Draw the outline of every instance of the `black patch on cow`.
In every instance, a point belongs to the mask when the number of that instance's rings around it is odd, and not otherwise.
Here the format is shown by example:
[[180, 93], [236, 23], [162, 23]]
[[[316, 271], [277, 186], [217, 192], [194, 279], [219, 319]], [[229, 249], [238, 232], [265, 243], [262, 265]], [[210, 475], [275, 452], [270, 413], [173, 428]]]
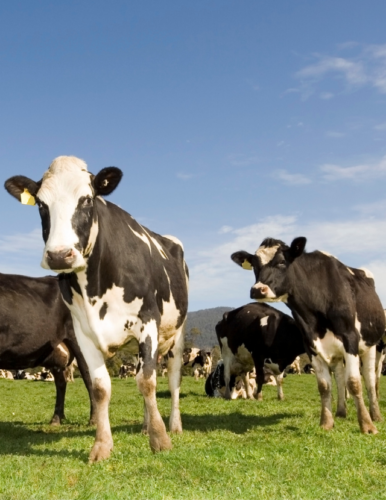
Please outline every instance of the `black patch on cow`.
[[38, 205], [40, 217], [41, 217], [42, 231], [42, 236], [45, 243], [47, 242], [50, 232], [50, 215], [48, 205], [46, 204], [38, 198], [37, 197], [36, 201]]
[[108, 306], [106, 302], [104, 302], [99, 312], [100, 319], [103, 320], [107, 312]]
[[78, 201], [77, 206], [71, 220], [72, 227], [76, 235], [78, 236], [79, 242], [75, 244], [75, 248], [82, 254], [84, 254], [86, 249], [88, 254], [90, 250], [86, 247], [88, 246], [92, 223], [96, 220], [96, 213], [94, 217], [94, 202], [93, 198], [86, 196], [81, 196]]
[[21, 200], [21, 195], [26, 188], [30, 194], [35, 197], [37, 193], [41, 186], [42, 180], [36, 182], [24, 176], [18, 175], [19, 176], [14, 176], [10, 178], [5, 182], [4, 186], [7, 191], [20, 202]]
[[172, 350], [169, 350], [168, 355], [169, 358], [174, 358], [174, 354], [173, 354]]
[[151, 354], [152, 348], [152, 341], [150, 336], [148, 335], [144, 342], [139, 342], [139, 356], [142, 361], [143, 365], [142, 366], [144, 377], [146, 379], [150, 378], [153, 374], [156, 369], [157, 361], [157, 350], [155, 353], [153, 358]]
[[81, 296], [82, 296], [82, 292], [78, 282], [77, 277], [75, 273], [60, 273], [58, 276], [60, 290], [64, 301], [71, 305], [73, 296], [73, 290]]

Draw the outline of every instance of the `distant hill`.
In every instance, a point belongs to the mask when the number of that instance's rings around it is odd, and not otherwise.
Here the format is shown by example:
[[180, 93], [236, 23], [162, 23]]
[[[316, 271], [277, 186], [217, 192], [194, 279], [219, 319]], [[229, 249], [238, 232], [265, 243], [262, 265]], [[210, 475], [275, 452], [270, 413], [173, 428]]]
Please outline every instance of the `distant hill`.
[[215, 331], [215, 325], [221, 320], [224, 313], [233, 309], [230, 307], [217, 307], [215, 308], [206, 309], [190, 312], [188, 313], [186, 329], [186, 338], [185, 336], [186, 343], [192, 343], [195, 347], [204, 348], [212, 348], [213, 346], [218, 345], [218, 343]]

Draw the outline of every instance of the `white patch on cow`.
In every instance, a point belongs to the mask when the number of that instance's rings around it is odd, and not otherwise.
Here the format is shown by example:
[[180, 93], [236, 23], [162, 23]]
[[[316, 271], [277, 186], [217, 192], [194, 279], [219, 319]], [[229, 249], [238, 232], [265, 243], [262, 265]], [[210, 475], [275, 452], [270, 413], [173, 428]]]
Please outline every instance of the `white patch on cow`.
[[361, 333], [361, 323], [358, 318], [357, 313], [355, 315], [355, 327], [357, 330], [360, 335]]
[[107, 202], [105, 201], [103, 197], [98, 195], [96, 198], [100, 200], [103, 204], [107, 206]]
[[182, 243], [177, 237], [170, 235], [162, 235], [163, 237], [168, 239], [172, 241], [176, 244], [178, 245], [184, 250], [183, 244]]
[[87, 257], [91, 254], [95, 244], [98, 234], [99, 228], [98, 223], [97, 221], [93, 221], [92, 225], [91, 225], [89, 237], [87, 246], [86, 247], [84, 252], [84, 256]]
[[72, 226], [71, 220], [79, 201], [80, 197], [85, 196], [93, 197], [93, 192], [91, 186], [90, 173], [87, 172], [87, 164], [78, 158], [67, 156], [62, 156], [55, 159], [43, 176], [42, 185], [36, 196], [49, 207], [50, 212], [51, 230], [43, 252], [43, 258], [41, 264], [43, 268], [50, 269], [46, 260], [46, 251], [55, 252], [72, 249], [76, 257], [71, 269], [63, 271], [68, 272], [85, 268], [86, 264], [84, 257], [75, 247], [79, 240]]
[[363, 267], [361, 267], [360, 270], [362, 270], [365, 274], [366, 277], [374, 280], [374, 276], [372, 272], [369, 270]]
[[280, 245], [274, 245], [276, 246], [269, 247], [263, 246], [259, 247], [255, 253], [257, 257], [259, 257], [263, 266], [269, 263], [274, 257]]
[[319, 252], [327, 256], [335, 259], [338, 260], [337, 257], [330, 253], [325, 251], [321, 251]]
[[262, 327], [267, 326], [268, 322], [269, 316], [266, 316], [260, 319], [260, 326]]
[[314, 341], [314, 348], [319, 356], [329, 365], [333, 365], [342, 359], [343, 359], [345, 350], [342, 342], [334, 335], [332, 331], [328, 330], [323, 338], [319, 338]]
[[[142, 334], [141, 330], [142, 322], [138, 317], [139, 312], [143, 304], [143, 299], [135, 298], [132, 302], [128, 303], [124, 301], [124, 288], [113, 285], [101, 298], [97, 297], [92, 297], [85, 301], [83, 297], [73, 290], [73, 303], [69, 307], [71, 312], [79, 322], [83, 332], [95, 345], [104, 354], [105, 358], [113, 355], [118, 347], [124, 344], [133, 337], [139, 340]], [[79, 272], [77, 276], [82, 290], [85, 295], [87, 280], [84, 272]], [[100, 311], [105, 302], [107, 306], [106, 312], [102, 321], [100, 317]]]
[[[172, 348], [175, 340], [175, 338], [177, 323], [180, 317], [180, 312], [176, 305], [174, 298], [172, 293], [170, 291], [170, 301], [163, 301], [163, 312], [159, 329], [159, 354], [164, 355]], [[169, 278], [168, 276], [169, 284], [170, 282]], [[165, 270], [166, 276], [167, 274]]]
[[159, 252], [162, 258], [167, 259], [169, 259], [168, 258], [163, 248], [162, 247], [156, 239], [152, 237], [150, 237], [150, 238], [155, 246]]
[[355, 274], [348, 266], [347, 269], [351, 274], [355, 276]]
[[129, 225], [128, 226], [131, 230], [135, 236], [136, 236], [140, 239], [146, 244], [148, 245], [150, 253], [151, 253], [151, 244], [149, 240], [148, 235], [144, 233], [145, 234], [141, 234], [136, 231]]

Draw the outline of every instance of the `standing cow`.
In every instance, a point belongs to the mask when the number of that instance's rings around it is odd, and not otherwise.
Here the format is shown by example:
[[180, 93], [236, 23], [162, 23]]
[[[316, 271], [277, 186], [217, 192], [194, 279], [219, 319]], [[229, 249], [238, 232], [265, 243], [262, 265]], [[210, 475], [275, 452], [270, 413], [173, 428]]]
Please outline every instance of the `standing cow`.
[[[94, 423], [95, 418], [92, 400], [92, 385], [86, 364], [75, 337], [71, 316], [68, 309], [62, 299], [57, 277], [51, 276], [38, 278], [0, 273], [0, 368], [19, 371], [40, 366], [51, 369], [56, 388], [56, 402], [51, 424], [59, 425], [64, 417], [64, 405], [67, 383], [64, 372], [65, 368], [76, 358], [78, 366], [90, 396], [91, 407], [90, 414], [90, 423]], [[24, 376], [17, 378], [28, 378], [24, 372]]]
[[[251, 298], [261, 302], [285, 302], [290, 308], [297, 323], [303, 334], [306, 349], [311, 358], [316, 375], [321, 399], [321, 428], [330, 429], [334, 426], [331, 404], [331, 379], [330, 368], [335, 371], [339, 391], [343, 391], [345, 384], [355, 401], [360, 429], [364, 433], [378, 433], [372, 421], [379, 421], [381, 417], [376, 392], [376, 374], [375, 369], [376, 345], [385, 333], [385, 315], [379, 299], [375, 291], [374, 281], [365, 270], [348, 267], [331, 255], [316, 251], [309, 253], [305, 252], [306, 237], [294, 238], [290, 246], [279, 240], [269, 238], [265, 239], [254, 255], [244, 251], [235, 252], [231, 257], [236, 263], [246, 269], [255, 270], [256, 283], [251, 290]], [[370, 416], [363, 400], [360, 367], [360, 360], [363, 366], [362, 371], [370, 403]], [[345, 408], [338, 408], [337, 416], [345, 416], [346, 412]]]
[[265, 304], [251, 303], [225, 313], [222, 320], [217, 323], [216, 332], [224, 362], [224, 376], [226, 388], [225, 397], [230, 400], [230, 381], [231, 375], [242, 376], [248, 399], [254, 399], [248, 380], [248, 374], [255, 366], [257, 389], [256, 399], [262, 400], [262, 387], [265, 382], [264, 366], [270, 368], [274, 374], [277, 383], [278, 399], [284, 399], [282, 384], [285, 368], [294, 361], [296, 357], [305, 351], [302, 335], [293, 318]]
[[158, 355], [169, 353], [168, 368], [172, 407], [169, 424], [171, 432], [182, 432], [179, 402], [181, 360], [184, 340], [183, 329], [187, 313], [188, 272], [181, 242], [172, 236], [161, 236], [143, 227], [121, 208], [104, 200], [103, 196], [111, 194], [122, 179], [122, 171], [114, 167], [104, 168], [96, 175], [89, 173], [85, 162], [75, 157], [61, 156], [53, 161], [41, 180], [37, 182], [23, 176], [15, 176], [6, 181], [5, 188], [18, 200], [32, 205], [35, 199], [40, 213], [45, 246], [41, 266], [59, 273], [62, 296], [71, 311], [77, 339], [86, 360], [92, 381], [96, 405], [97, 421], [96, 439], [89, 458], [92, 463], [109, 457], [113, 446], [108, 410], [111, 392], [111, 382], [105, 364], [105, 359], [114, 355], [118, 347], [134, 338], [138, 341], [139, 359], [136, 378], [138, 387], [144, 398], [145, 408], [143, 431], [149, 433], [150, 447], [154, 452], [171, 448], [171, 442], [156, 404], [156, 366]]

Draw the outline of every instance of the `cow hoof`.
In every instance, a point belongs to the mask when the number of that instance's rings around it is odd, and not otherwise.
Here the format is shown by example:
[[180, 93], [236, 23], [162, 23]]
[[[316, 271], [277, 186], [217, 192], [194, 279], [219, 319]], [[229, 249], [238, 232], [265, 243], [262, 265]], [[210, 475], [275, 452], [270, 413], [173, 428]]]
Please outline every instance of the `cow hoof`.
[[369, 424], [363, 425], [361, 427], [361, 432], [365, 434], [378, 434], [378, 431], [376, 427], [370, 423]]
[[148, 425], [146, 424], [145, 426], [145, 423], [142, 427], [142, 431], [141, 429], [142, 434], [147, 435], [148, 435]]
[[379, 412], [375, 412], [377, 413], [370, 413], [372, 421], [375, 422], [381, 422], [382, 420], [382, 418]]
[[258, 394], [256, 399], [259, 401], [263, 401], [263, 397], [262, 394]]
[[346, 409], [342, 410], [337, 410], [335, 414], [336, 417], [339, 418], [345, 418], [347, 417], [347, 413]]
[[95, 426], [97, 423], [96, 418], [92, 417], [92, 419], [91, 417], [88, 423], [89, 426]]
[[61, 419], [58, 415], [54, 415], [51, 420], [50, 423], [50, 425], [54, 426], [58, 426], [61, 425]]
[[102, 460], [108, 459], [110, 456], [112, 448], [112, 444], [107, 444], [103, 442], [95, 442], [94, 446], [93, 447], [89, 456], [89, 463], [93, 463], [98, 462]]
[[150, 436], [150, 447], [153, 453], [154, 453], [166, 450], [171, 450], [172, 448], [172, 444], [169, 436], [165, 433], [164, 435], [160, 435], [156, 436], [157, 435]]

